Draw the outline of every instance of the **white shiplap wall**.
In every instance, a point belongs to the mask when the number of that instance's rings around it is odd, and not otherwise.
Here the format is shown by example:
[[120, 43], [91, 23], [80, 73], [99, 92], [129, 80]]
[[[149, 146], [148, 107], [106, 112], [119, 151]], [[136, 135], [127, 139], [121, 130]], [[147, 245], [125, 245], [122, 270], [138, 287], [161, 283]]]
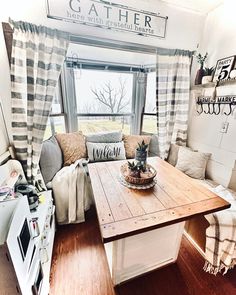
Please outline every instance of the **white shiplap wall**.
[[[195, 149], [205, 152], [210, 152], [212, 155], [207, 168], [207, 172], [214, 180], [223, 185], [228, 186], [229, 184], [236, 189], [236, 169], [235, 165], [236, 157], [236, 109], [230, 117], [223, 114], [215, 115], [209, 115], [205, 114], [197, 115], [195, 111], [195, 102], [194, 97], [195, 89], [192, 93], [190, 108], [190, 112], [188, 136], [188, 144]], [[236, 36], [235, 32], [236, 22], [235, 13], [236, 5], [236, 1], [225, 1], [225, 3], [209, 13], [206, 19], [201, 42], [198, 51], [202, 53], [208, 52], [209, 56], [207, 60], [206, 66], [210, 67], [215, 65], [218, 59], [232, 55], [236, 55]], [[217, 87], [217, 95], [236, 95], [236, 83], [231, 85]], [[220, 133], [223, 122], [229, 122], [228, 133]], [[193, 68], [193, 80], [196, 74], [196, 61]], [[209, 96], [212, 92], [213, 88], [205, 90]]]
[[[227, 116], [223, 114], [215, 115], [211, 115], [203, 113], [199, 115], [197, 114], [196, 109], [195, 99], [199, 93], [199, 91], [192, 91], [191, 95], [190, 112], [188, 136], [188, 145], [194, 149], [204, 152], [211, 153], [211, 157], [207, 167], [207, 175], [208, 177], [225, 186], [228, 186], [231, 178], [232, 172], [235, 168], [236, 154], [236, 124], [235, 115]], [[228, 122], [229, 124], [227, 133], [222, 133], [221, 130], [223, 122]], [[227, 113], [228, 110], [224, 109]], [[212, 87], [211, 91], [213, 91]]]

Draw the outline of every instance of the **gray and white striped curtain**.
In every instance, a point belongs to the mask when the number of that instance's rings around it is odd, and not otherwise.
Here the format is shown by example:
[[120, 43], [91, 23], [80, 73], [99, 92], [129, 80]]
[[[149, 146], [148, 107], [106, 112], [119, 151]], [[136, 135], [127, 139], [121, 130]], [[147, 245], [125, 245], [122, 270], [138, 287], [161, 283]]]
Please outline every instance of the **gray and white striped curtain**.
[[11, 67], [12, 124], [12, 128], [13, 140], [17, 158], [21, 161], [23, 167], [27, 177], [27, 182], [35, 184], [41, 177], [39, 170], [39, 160], [42, 143], [53, 98], [63, 62], [65, 58], [68, 46], [69, 37], [67, 33], [45, 27], [22, 22], [11, 22], [14, 28]]
[[187, 138], [188, 113], [190, 94], [190, 68], [192, 52], [179, 50], [170, 50], [169, 55], [161, 52], [157, 54], [157, 64], [156, 69], [157, 73], [156, 80], [156, 94], [157, 116], [157, 122], [158, 146], [161, 158], [167, 158], [171, 142], [186, 146]]

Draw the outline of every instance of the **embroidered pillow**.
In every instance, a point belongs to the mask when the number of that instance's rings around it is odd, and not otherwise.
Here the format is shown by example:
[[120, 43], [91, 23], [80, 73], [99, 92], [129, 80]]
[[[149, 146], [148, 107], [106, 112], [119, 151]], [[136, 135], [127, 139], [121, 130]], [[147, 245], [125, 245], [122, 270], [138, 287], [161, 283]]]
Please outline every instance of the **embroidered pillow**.
[[73, 133], [69, 133], [57, 134], [56, 137], [61, 148], [63, 153], [64, 162], [64, 166], [70, 165], [76, 161], [76, 160], [87, 157], [85, 141], [85, 138], [82, 132], [75, 132]]
[[123, 139], [126, 153], [126, 158], [130, 159], [135, 157], [135, 153], [137, 146], [138, 148], [138, 143], [141, 143], [143, 139], [145, 143], [145, 144], [149, 144], [151, 139], [151, 136], [135, 135], [123, 135]]
[[188, 149], [181, 147], [179, 149], [177, 163], [175, 167], [183, 172], [189, 176], [193, 178], [200, 179], [205, 179], [205, 176], [206, 166], [211, 154], [192, 151]]
[[118, 160], [122, 160], [126, 159], [125, 154], [124, 144], [123, 142], [111, 143], [96, 143], [88, 142], [86, 143], [87, 147], [88, 155], [90, 161], [99, 161]]

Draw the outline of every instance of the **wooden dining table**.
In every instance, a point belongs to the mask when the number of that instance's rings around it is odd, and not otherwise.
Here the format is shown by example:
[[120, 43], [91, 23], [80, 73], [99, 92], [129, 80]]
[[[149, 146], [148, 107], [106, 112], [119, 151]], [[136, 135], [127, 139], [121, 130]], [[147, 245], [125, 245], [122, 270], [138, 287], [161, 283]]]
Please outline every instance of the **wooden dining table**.
[[120, 167], [127, 161], [109, 161], [89, 164], [88, 168], [92, 186], [102, 240], [104, 244], [108, 261], [109, 267], [114, 286], [137, 276], [172, 263], [177, 259], [184, 228], [185, 221], [194, 216], [207, 214], [231, 207], [229, 203], [188, 176], [158, 157], [150, 157], [147, 162], [156, 170], [155, 186], [146, 190], [129, 188], [122, 184], [121, 178]]

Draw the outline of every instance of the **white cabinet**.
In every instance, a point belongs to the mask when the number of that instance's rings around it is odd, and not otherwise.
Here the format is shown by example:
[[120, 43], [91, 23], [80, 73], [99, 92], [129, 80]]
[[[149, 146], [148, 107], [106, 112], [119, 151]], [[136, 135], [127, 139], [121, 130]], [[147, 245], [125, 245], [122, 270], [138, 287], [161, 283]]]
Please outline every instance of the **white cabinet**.
[[159, 268], [176, 261], [179, 250], [185, 222], [178, 223], [153, 230], [128, 237], [107, 243], [104, 244], [111, 276], [115, 286], [130, 279]]
[[43, 202], [39, 204], [37, 210], [33, 213], [30, 212], [27, 199], [25, 196], [17, 200], [0, 203], [0, 265], [0, 289], [2, 293], [12, 295], [16, 294], [29, 295], [36, 294], [45, 295], [49, 293], [49, 280], [52, 251], [55, 229], [54, 206], [52, 202], [51, 191], [43, 192]]

